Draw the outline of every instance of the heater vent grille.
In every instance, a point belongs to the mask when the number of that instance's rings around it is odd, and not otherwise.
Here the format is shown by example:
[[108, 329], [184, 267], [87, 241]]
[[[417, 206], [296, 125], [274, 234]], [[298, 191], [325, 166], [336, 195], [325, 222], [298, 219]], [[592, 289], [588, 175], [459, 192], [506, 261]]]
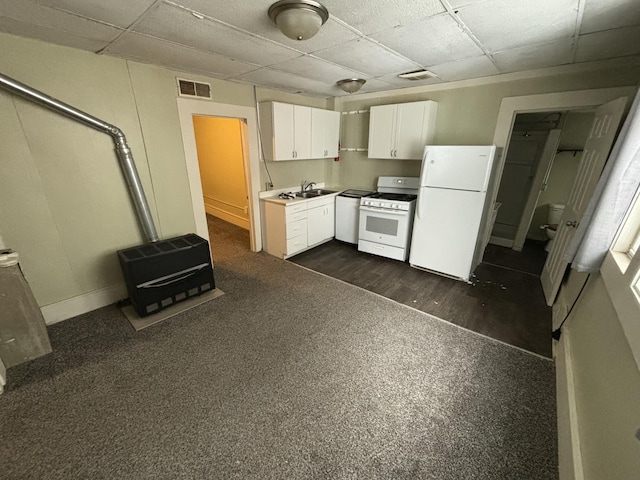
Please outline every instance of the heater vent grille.
[[212, 99], [211, 88], [210, 84], [201, 82], [197, 82], [190, 80], [177, 78], [179, 94], [181, 96], [185, 96]]
[[397, 76], [403, 79], [416, 81], [417, 80], [423, 80], [436, 77], [438, 76], [434, 73], [424, 69], [419, 70], [400, 74]]

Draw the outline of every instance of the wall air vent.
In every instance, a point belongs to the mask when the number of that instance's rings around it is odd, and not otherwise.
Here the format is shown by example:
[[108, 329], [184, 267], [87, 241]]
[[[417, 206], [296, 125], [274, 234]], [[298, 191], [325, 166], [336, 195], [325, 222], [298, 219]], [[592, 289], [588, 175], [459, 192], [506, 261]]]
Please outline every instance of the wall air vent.
[[419, 70], [400, 74], [397, 76], [403, 79], [415, 81], [418, 80], [423, 80], [436, 77], [438, 76], [434, 73], [424, 69]]
[[189, 80], [177, 78], [179, 95], [181, 96], [196, 97], [210, 99], [212, 99], [211, 88], [210, 84], [201, 82], [197, 82]]

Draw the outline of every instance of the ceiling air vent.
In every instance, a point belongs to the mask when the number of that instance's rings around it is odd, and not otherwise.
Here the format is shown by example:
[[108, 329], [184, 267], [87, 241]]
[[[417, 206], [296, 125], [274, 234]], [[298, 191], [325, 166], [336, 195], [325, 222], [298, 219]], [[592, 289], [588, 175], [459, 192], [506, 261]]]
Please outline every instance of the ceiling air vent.
[[434, 73], [424, 69], [420, 69], [422, 70], [418, 70], [397, 75], [398, 77], [403, 79], [415, 81], [418, 80], [423, 80], [436, 77], [438, 76]]
[[198, 82], [177, 78], [179, 90], [179, 95], [182, 96], [196, 97], [210, 99], [212, 98], [211, 91], [211, 85], [207, 83]]

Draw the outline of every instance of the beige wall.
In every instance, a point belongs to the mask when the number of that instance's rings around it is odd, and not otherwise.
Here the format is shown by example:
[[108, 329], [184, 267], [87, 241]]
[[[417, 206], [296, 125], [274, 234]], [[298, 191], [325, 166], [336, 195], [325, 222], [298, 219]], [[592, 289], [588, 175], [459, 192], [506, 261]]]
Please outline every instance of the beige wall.
[[640, 374], [610, 299], [600, 276], [595, 276], [587, 286], [567, 323], [563, 333], [564, 340], [569, 342], [572, 358], [577, 415], [585, 480], [626, 480], [637, 477], [640, 470], [640, 441], [634, 437], [640, 425]]
[[231, 222], [244, 228], [249, 229], [247, 189], [245, 180], [242, 123], [239, 119], [235, 119], [201, 116], [194, 116], [193, 121], [204, 200], [207, 212]]
[[[6, 245], [21, 253], [21, 264], [40, 307], [123, 284], [115, 251], [143, 242], [110, 137], [0, 90], [0, 230]], [[215, 101], [246, 106], [255, 105], [253, 86], [172, 71], [161, 67], [131, 62], [0, 33], [0, 72], [44, 92], [121, 128], [129, 141], [160, 237], [164, 238], [193, 231], [195, 227], [177, 107], [176, 75], [211, 83]], [[319, 183], [325, 181], [327, 161], [301, 161], [269, 166], [276, 186], [295, 185], [308, 176]], [[257, 101], [274, 100], [324, 107], [327, 100], [257, 88]], [[262, 183], [267, 179], [262, 166]]]
[[[337, 108], [341, 111], [352, 111], [368, 108], [373, 105], [397, 103], [424, 100], [438, 101], [437, 123], [434, 143], [459, 145], [488, 144], [492, 142], [501, 101], [506, 97], [575, 90], [630, 85], [636, 85], [640, 72], [638, 67], [620, 69], [611, 69], [603, 71], [536, 78], [453, 89], [443, 89], [439, 86], [424, 87], [422, 92], [407, 95], [379, 96], [366, 95], [349, 97], [340, 97], [337, 101]], [[368, 159], [366, 153], [348, 152], [341, 155], [341, 160], [336, 168], [340, 171], [334, 173], [345, 186], [374, 187], [378, 175], [419, 175], [420, 162]], [[366, 147], [368, 140], [368, 114], [361, 114], [359, 119], [343, 116], [342, 145], [349, 147]]]

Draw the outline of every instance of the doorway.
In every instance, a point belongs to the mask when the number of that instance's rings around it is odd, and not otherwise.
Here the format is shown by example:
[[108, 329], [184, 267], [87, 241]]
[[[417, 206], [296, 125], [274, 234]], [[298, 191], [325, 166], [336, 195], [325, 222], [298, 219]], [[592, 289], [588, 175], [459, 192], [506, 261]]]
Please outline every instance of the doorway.
[[537, 113], [518, 113], [515, 118], [497, 198], [501, 205], [494, 227], [492, 243], [522, 251], [525, 242], [547, 242], [554, 234], [556, 221], [549, 214], [562, 209], [567, 200], [578, 170], [583, 148], [593, 124], [594, 112], [590, 109]]
[[194, 115], [193, 120], [196, 145], [205, 209], [206, 213], [250, 231], [250, 224], [245, 169], [246, 124], [238, 119]]
[[[508, 153], [511, 138], [514, 134], [513, 127], [515, 119], [518, 113], [534, 112], [570, 111], [595, 108], [592, 124], [585, 147], [589, 152], [584, 154], [584, 160], [580, 161], [579, 170], [567, 201], [567, 206], [559, 222], [559, 231], [552, 250], [546, 261], [540, 278], [545, 291], [548, 305], [552, 304], [564, 272], [562, 261], [564, 250], [568, 242], [566, 232], [569, 227], [575, 228], [580, 222], [573, 218], [566, 220], [568, 214], [573, 215], [572, 198], [578, 195], [581, 205], [589, 200], [591, 193], [585, 193], [595, 186], [597, 166], [591, 166], [597, 161], [603, 163], [615, 136], [623, 111], [628, 99], [634, 92], [633, 88], [620, 87], [596, 90], [590, 90], [518, 97], [504, 98], [501, 104], [494, 140], [495, 145], [506, 147], [505, 155], [501, 158], [496, 169], [496, 182], [500, 182], [505, 164], [505, 157]], [[494, 188], [493, 199], [497, 197], [497, 188]], [[547, 287], [553, 284], [553, 289]]]
[[250, 250], [256, 252], [262, 250], [262, 238], [259, 208], [260, 174], [257, 116], [255, 108], [243, 106], [216, 103], [208, 101], [185, 98], [177, 98], [177, 104], [185, 155], [186, 165], [193, 209], [196, 233], [204, 238], [208, 236], [209, 232], [205, 206], [203, 199], [202, 181], [200, 171], [193, 119], [194, 116], [203, 116], [237, 119], [246, 124], [246, 132], [244, 146], [244, 167], [249, 225]]

